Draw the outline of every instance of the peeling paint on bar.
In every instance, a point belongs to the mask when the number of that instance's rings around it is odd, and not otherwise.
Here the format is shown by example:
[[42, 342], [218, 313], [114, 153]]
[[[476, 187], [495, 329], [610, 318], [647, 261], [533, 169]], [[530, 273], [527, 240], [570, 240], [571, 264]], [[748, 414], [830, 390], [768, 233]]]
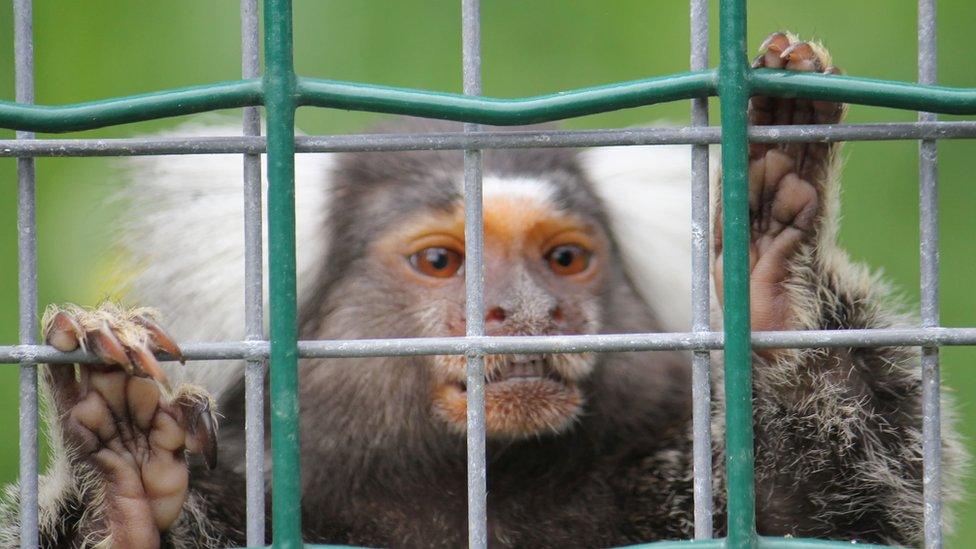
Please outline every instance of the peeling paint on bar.
[[[713, 535], [711, 404], [710, 353], [705, 350], [694, 351], [692, 365], [693, 443], [694, 539], [699, 540], [711, 539]], [[710, 331], [709, 196], [709, 152], [707, 143], [692, 145], [691, 183], [692, 187], [692, 295], [693, 329], [697, 334]], [[707, 69], [709, 33], [707, 0], [692, 0], [690, 8], [691, 43], [690, 70]], [[708, 98], [692, 99], [692, 125], [704, 127], [708, 126]]]
[[[263, 546], [265, 542], [265, 434], [264, 415], [265, 359], [247, 360], [245, 368], [245, 441], [246, 543], [250, 546]], [[255, 152], [248, 152], [243, 157], [244, 221], [245, 331], [247, 340], [264, 340], [263, 293], [261, 156]], [[257, 0], [241, 0], [242, 78], [256, 78], [260, 76], [259, 45], [259, 24]], [[243, 114], [243, 132], [245, 136], [259, 136], [261, 132], [260, 113], [258, 107], [246, 107]]]

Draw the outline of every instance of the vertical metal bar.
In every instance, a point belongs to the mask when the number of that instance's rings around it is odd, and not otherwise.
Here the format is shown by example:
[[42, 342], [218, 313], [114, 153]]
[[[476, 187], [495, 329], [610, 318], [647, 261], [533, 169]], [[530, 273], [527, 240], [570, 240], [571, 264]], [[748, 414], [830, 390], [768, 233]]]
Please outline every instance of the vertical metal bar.
[[[939, 347], [923, 347], [921, 357], [923, 396], [923, 483], [925, 548], [942, 549], [941, 514], [941, 437]], [[924, 139], [920, 144], [919, 170], [920, 184], [920, 254], [921, 318], [923, 328], [939, 326], [939, 279], [938, 190], [937, 141]], [[922, 84], [935, 84], [937, 80], [936, 0], [918, 0], [918, 81]], [[936, 114], [919, 112], [919, 122], [936, 121]]]
[[724, 296], [726, 433], [728, 510], [728, 547], [735, 549], [758, 547], [755, 527], [754, 474], [750, 332], [748, 175], [747, 106], [750, 93], [749, 68], [746, 56], [746, 6], [744, 0], [722, 0], [720, 6], [720, 58], [718, 92], [721, 102], [723, 187], [723, 262]]
[[[251, 360], [246, 363], [245, 371], [246, 503], [246, 543], [250, 548], [265, 545], [264, 426], [264, 385], [265, 379], [264, 360]], [[259, 154], [245, 154], [243, 158], [245, 274], [245, 336], [247, 340], [263, 340], [263, 293], [261, 164]], [[256, 78], [260, 74], [258, 4], [256, 0], [241, 0], [242, 54], [242, 78]], [[260, 113], [257, 107], [247, 107], [243, 114], [243, 135], [248, 136], [260, 136]]]
[[[19, 375], [19, 432], [20, 532], [22, 549], [38, 547], [38, 461], [37, 366], [32, 363], [21, 363]], [[17, 159], [18, 185], [18, 256], [19, 306], [19, 340], [21, 344], [37, 344], [37, 277], [36, 256], [35, 159], [22, 157]], [[31, 0], [15, 0], [13, 4], [14, 20], [15, 88], [16, 101], [20, 103], [34, 103], [34, 62]], [[34, 132], [16, 132], [17, 139], [34, 139]]]
[[[485, 384], [484, 361], [482, 354], [470, 353], [467, 357], [467, 461], [468, 529], [469, 547], [475, 549], [487, 548], [487, 505], [485, 399]], [[483, 222], [482, 217], [482, 154], [480, 150], [464, 150], [465, 241], [466, 321], [466, 335], [477, 336], [484, 334]], [[470, 95], [481, 95], [480, 0], [462, 0], [462, 42], [463, 94]], [[478, 124], [464, 124], [464, 131], [478, 131]]]
[[295, 236], [294, 157], [295, 78], [292, 53], [292, 6], [290, 0], [265, 0], [265, 63], [264, 86], [267, 117], [269, 252], [270, 328], [271, 358], [270, 378], [273, 469], [272, 512], [274, 547], [279, 548], [297, 548], [302, 546], [301, 523], [300, 444], [297, 353], [297, 304]]
[[[712, 519], [713, 509], [712, 486], [712, 453], [710, 427], [711, 405], [710, 355], [708, 351], [696, 351], [693, 355], [692, 386], [693, 405], [694, 479], [694, 505], [695, 539], [710, 539], [713, 534]], [[709, 157], [708, 144], [692, 146], [692, 277], [693, 331], [706, 333], [710, 328], [709, 253]], [[690, 9], [690, 70], [700, 70], [708, 68], [709, 37], [707, 0], [691, 0]], [[708, 97], [692, 99], [691, 120], [692, 126], [708, 126]]]

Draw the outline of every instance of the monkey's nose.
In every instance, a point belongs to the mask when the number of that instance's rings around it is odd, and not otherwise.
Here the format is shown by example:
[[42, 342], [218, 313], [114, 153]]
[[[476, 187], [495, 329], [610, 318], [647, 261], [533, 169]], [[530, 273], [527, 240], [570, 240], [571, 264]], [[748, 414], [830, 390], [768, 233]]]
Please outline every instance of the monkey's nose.
[[[501, 323], [507, 320], [510, 315], [506, 309], [500, 306], [496, 306], [486, 310], [485, 321], [487, 323]], [[549, 311], [549, 319], [557, 323], [561, 323], [564, 319], [564, 315], [562, 309], [557, 305], [553, 305]]]

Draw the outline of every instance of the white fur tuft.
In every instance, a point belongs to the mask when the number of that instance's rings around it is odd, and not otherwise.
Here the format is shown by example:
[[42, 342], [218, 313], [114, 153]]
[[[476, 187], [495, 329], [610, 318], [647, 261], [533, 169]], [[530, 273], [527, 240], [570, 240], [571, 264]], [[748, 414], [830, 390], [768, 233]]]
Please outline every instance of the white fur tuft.
[[[140, 305], [152, 305], [160, 310], [164, 325], [179, 342], [240, 340], [244, 339], [244, 306], [243, 161], [240, 155], [137, 156], [126, 160], [124, 168], [128, 181], [124, 197], [126, 204], [121, 241], [124, 269], [120, 276], [129, 286], [129, 299]], [[326, 186], [331, 157], [323, 154], [296, 154], [296, 201], [299, 296], [306, 294], [325, 253], [324, 217], [327, 198]], [[176, 381], [186, 380], [203, 385], [217, 396], [237, 378], [242, 364], [225, 362], [195, 362], [186, 367], [170, 367], [170, 373]], [[184, 125], [166, 133], [167, 137], [185, 137], [241, 135], [241, 127], [221, 118], [220, 124], [202, 123]], [[267, 297], [267, 229], [265, 212], [262, 244], [265, 266], [265, 301]], [[262, 161], [262, 181], [266, 189], [266, 167]]]
[[494, 195], [500, 195], [523, 198], [527, 200], [542, 203], [550, 203], [554, 195], [554, 189], [551, 183], [542, 179], [532, 178], [520, 178], [485, 176], [483, 182], [483, 195], [486, 197]]
[[611, 226], [620, 246], [627, 270], [641, 295], [655, 312], [665, 331], [691, 331], [691, 146], [668, 145], [597, 148], [583, 152], [583, 166], [608, 209]]

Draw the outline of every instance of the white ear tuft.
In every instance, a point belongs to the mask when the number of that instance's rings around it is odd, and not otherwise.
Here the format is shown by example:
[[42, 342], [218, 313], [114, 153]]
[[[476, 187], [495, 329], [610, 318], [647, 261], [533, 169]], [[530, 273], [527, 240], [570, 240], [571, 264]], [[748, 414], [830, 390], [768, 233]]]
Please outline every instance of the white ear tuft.
[[[123, 168], [127, 184], [122, 198], [126, 203], [119, 233], [125, 270], [119, 277], [129, 283], [131, 302], [160, 309], [166, 328], [181, 342], [242, 340], [244, 336], [244, 309], [243, 160], [241, 154], [132, 157], [125, 160]], [[327, 239], [324, 222], [331, 156], [320, 154], [296, 154], [296, 219], [297, 227], [299, 300], [306, 296], [324, 256]], [[187, 380], [203, 385], [217, 397], [239, 377], [242, 364], [196, 362], [187, 367], [168, 368], [175, 381]], [[157, 136], [161, 137], [233, 136], [242, 134], [240, 123], [224, 118], [207, 117], [210, 123], [190, 123]], [[267, 228], [265, 211], [262, 248], [265, 260], [265, 300], [267, 295]], [[266, 166], [262, 166], [263, 186], [266, 190]]]
[[659, 145], [650, 146], [611, 147], [590, 149], [582, 153], [583, 165], [598, 194], [607, 206], [612, 230], [624, 256], [625, 267], [640, 294], [652, 309], [665, 331], [691, 331], [691, 207], [690, 146]]

